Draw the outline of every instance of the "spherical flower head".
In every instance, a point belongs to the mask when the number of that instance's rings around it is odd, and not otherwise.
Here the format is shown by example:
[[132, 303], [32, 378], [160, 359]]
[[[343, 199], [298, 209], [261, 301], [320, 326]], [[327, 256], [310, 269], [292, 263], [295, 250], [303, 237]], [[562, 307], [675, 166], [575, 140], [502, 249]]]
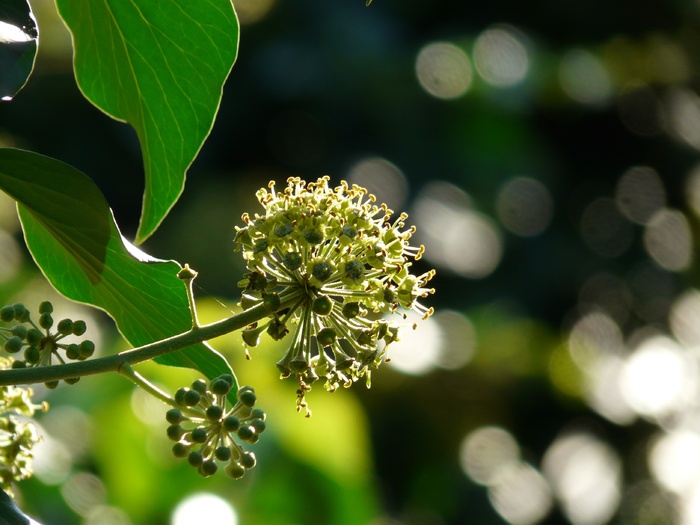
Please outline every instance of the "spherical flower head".
[[425, 248], [412, 246], [409, 241], [416, 228], [405, 226], [406, 213], [392, 220], [393, 212], [384, 205], [375, 205], [376, 199], [363, 188], [343, 182], [336, 188], [329, 187], [329, 177], [323, 177], [308, 185], [299, 178], [290, 178], [284, 191], [276, 193], [274, 183], [256, 193], [264, 214], [243, 215], [245, 226], [236, 228], [236, 249], [242, 251], [249, 273], [239, 284], [244, 290], [242, 305], [247, 308], [275, 297], [276, 304], [291, 305], [280, 311], [272, 311], [267, 322], [252, 326], [244, 332], [244, 342], [254, 347], [263, 331], [275, 339], [280, 339], [293, 329], [291, 344], [278, 366], [284, 377], [295, 376], [300, 382], [299, 408], [304, 407], [303, 394], [316, 379], [323, 378], [327, 389], [333, 391], [341, 385], [348, 386], [363, 376], [369, 384], [371, 370], [376, 368], [385, 360], [387, 345], [397, 339], [398, 324], [384, 320], [384, 314], [393, 314], [400, 308], [417, 311], [426, 319], [434, 311], [418, 302], [435, 291], [427, 285], [434, 275], [434, 270], [419, 275], [411, 274], [412, 261], [420, 259]]
[[254, 390], [247, 386], [241, 387], [237, 392], [238, 401], [234, 406], [227, 408], [227, 395], [233, 384], [233, 377], [229, 375], [222, 375], [207, 384], [204, 380], [196, 380], [191, 386], [179, 389], [174, 396], [175, 407], [167, 411], [166, 420], [171, 424], [167, 429], [167, 435], [175, 443], [172, 449], [173, 454], [177, 457], [183, 458], [204, 477], [212, 476], [218, 469], [220, 464], [225, 464], [224, 470], [231, 478], [238, 479], [256, 464], [255, 454], [244, 449], [242, 443], [252, 444], [257, 442], [261, 433], [266, 429], [266, 413], [255, 406], [257, 399]]
[[[14, 413], [27, 417], [33, 416], [37, 410], [47, 410], [47, 404], [38, 405], [33, 403], [31, 398], [33, 394], [32, 389], [19, 386], [1, 386], [0, 391], [0, 488], [12, 495], [11, 484], [30, 477], [32, 473], [33, 448], [41, 440], [33, 423], [15, 418]], [[10, 369], [12, 361], [6, 358], [0, 358], [0, 369]]]

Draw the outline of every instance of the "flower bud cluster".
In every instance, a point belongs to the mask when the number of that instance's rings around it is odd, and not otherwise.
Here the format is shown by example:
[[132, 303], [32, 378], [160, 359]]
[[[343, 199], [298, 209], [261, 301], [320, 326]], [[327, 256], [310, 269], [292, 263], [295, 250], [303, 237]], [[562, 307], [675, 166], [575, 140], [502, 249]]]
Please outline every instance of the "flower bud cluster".
[[[336, 189], [329, 186], [327, 176], [308, 184], [297, 178], [290, 178], [284, 192], [276, 192], [272, 182], [256, 194], [265, 214], [243, 215], [245, 226], [236, 228], [236, 249], [242, 251], [249, 272], [239, 284], [243, 289], [242, 307], [246, 308], [262, 303], [270, 313], [268, 321], [250, 326], [242, 335], [247, 346], [255, 346], [264, 331], [274, 339], [280, 339], [293, 329], [291, 344], [278, 366], [284, 377], [296, 377], [300, 383], [299, 408], [304, 407], [303, 393], [313, 381], [323, 377], [327, 389], [331, 391], [365, 377], [369, 386], [370, 372], [386, 359], [386, 346], [397, 339], [397, 324], [382, 319], [382, 314], [392, 314], [400, 308], [418, 311], [425, 319], [434, 312], [417, 301], [435, 291], [426, 285], [434, 275], [434, 270], [418, 275], [411, 274], [412, 260], [419, 260], [425, 248], [411, 246], [409, 241], [416, 228], [405, 228], [406, 213], [392, 220], [393, 212], [384, 205], [377, 206], [375, 197], [361, 187], [343, 182]], [[294, 305], [284, 311], [278, 311], [282, 302]]]
[[[0, 341], [4, 341], [3, 348], [6, 352], [14, 357], [12, 368], [19, 368], [51, 365], [54, 358], [62, 365], [66, 360], [84, 360], [92, 356], [95, 350], [95, 344], [89, 340], [84, 340], [79, 343], [64, 343], [60, 341], [69, 336], [83, 336], [87, 329], [86, 322], [79, 320], [63, 319], [55, 324], [53, 319], [53, 306], [49, 301], [40, 303], [38, 324], [33, 321], [27, 308], [23, 304], [18, 303], [0, 308], [0, 320], [6, 323], [16, 322], [13, 327], [0, 327]], [[46, 382], [47, 388], [56, 388], [58, 381]], [[79, 377], [64, 380], [69, 384], [77, 383]], [[59, 353], [59, 349], [64, 352], [65, 359]], [[55, 325], [55, 332], [50, 331]]]
[[227, 411], [226, 406], [227, 395], [233, 386], [233, 377], [227, 373], [213, 380], [208, 384], [202, 379], [192, 382], [191, 388], [180, 388], [176, 393], [174, 399], [176, 406], [166, 412], [166, 420], [171, 424], [167, 429], [168, 438], [176, 442], [172, 449], [173, 454], [179, 458], [187, 458], [188, 463], [195, 468], [202, 477], [209, 477], [219, 469], [218, 463], [226, 463], [225, 471], [230, 478], [239, 479], [257, 463], [254, 453], [244, 450], [239, 441], [248, 444], [255, 444], [266, 427], [266, 413], [261, 409], [255, 407], [256, 397], [254, 390], [246, 385], [237, 391], [237, 403]]
[[[0, 487], [5, 491], [11, 494], [11, 483], [28, 478], [32, 475], [33, 448], [40, 440], [35, 427], [31, 422], [19, 419], [15, 415], [29, 417], [33, 416], [38, 408], [44, 411], [48, 409], [47, 403], [39, 405], [34, 404], [31, 399], [33, 392], [30, 388], [15, 386], [1, 386], [0, 391]], [[0, 369], [7, 369], [11, 367], [11, 360], [4, 358], [0, 358]]]

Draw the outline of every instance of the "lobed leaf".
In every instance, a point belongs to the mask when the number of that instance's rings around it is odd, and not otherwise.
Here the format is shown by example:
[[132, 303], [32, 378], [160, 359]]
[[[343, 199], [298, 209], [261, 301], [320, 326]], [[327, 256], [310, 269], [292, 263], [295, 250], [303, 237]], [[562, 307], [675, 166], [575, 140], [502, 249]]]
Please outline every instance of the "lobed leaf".
[[183, 192], [186, 171], [194, 160], [211, 129], [220, 103], [223, 85], [236, 59], [239, 39], [239, 26], [231, 0], [56, 0], [59, 12], [72, 34], [74, 49], [74, 67], [77, 82], [85, 97], [111, 117], [129, 123], [135, 128], [143, 151], [146, 182], [141, 219], [135, 242], [140, 244], [153, 233]]
[[[0, 188], [17, 201], [19, 214], [28, 248], [37, 264], [54, 287], [67, 298], [103, 309], [113, 317], [121, 333], [132, 346], [139, 346], [187, 331], [191, 326], [191, 317], [184, 283], [177, 276], [180, 266], [177, 262], [154, 259], [131, 245], [121, 235], [103, 195], [89, 177], [65, 163], [31, 152], [0, 147]], [[172, 352], [156, 359], [160, 364], [197, 369], [210, 379], [232, 371], [229, 364], [220, 354], [203, 342], [185, 349]]]

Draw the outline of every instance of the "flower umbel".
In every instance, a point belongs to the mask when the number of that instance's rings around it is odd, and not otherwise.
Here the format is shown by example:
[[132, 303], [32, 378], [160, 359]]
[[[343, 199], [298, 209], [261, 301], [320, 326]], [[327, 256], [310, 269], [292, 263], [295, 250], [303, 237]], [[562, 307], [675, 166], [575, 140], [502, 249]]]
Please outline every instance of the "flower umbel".
[[[31, 319], [30, 313], [23, 304], [18, 303], [0, 308], [0, 319], [6, 323], [17, 322], [10, 328], [0, 327], [0, 341], [4, 341], [3, 348], [8, 354], [17, 355], [21, 354], [22, 358], [15, 357], [12, 363], [12, 368], [19, 368], [43, 366], [51, 365], [54, 360], [63, 365], [67, 360], [84, 360], [92, 356], [95, 350], [95, 344], [89, 340], [84, 340], [79, 343], [66, 343], [61, 341], [68, 336], [82, 336], [87, 330], [86, 322], [79, 320], [63, 319], [55, 324], [55, 332], [50, 331], [54, 328], [53, 307], [49, 301], [45, 301], [40, 304], [38, 324]], [[54, 388], [58, 385], [57, 381], [44, 383], [49, 388]], [[69, 384], [77, 383], [79, 377], [64, 380]], [[65, 359], [59, 354], [59, 350], [64, 351]]]
[[167, 430], [168, 437], [176, 442], [172, 449], [174, 456], [185, 458], [204, 478], [213, 475], [218, 469], [217, 461], [226, 463], [225, 472], [234, 479], [241, 478], [247, 470], [255, 466], [256, 460], [254, 453], [244, 450], [237, 440], [250, 444], [257, 443], [260, 434], [265, 430], [265, 412], [259, 408], [255, 408], [256, 398], [254, 390], [247, 386], [240, 388], [237, 393], [238, 402], [227, 411], [226, 404], [227, 395], [233, 384], [233, 376], [225, 374], [213, 380], [208, 384], [202, 379], [192, 382], [191, 388], [180, 388], [173, 399], [178, 407], [167, 411], [166, 418], [170, 425]]
[[[49, 406], [45, 403], [38, 405], [34, 404], [31, 399], [33, 393], [32, 389], [18, 386], [2, 386], [0, 390], [0, 488], [12, 495], [11, 483], [31, 477], [32, 473], [33, 448], [40, 440], [35, 427], [31, 422], [20, 420], [14, 414], [30, 417], [39, 409], [46, 411]], [[7, 369], [11, 367], [11, 359], [0, 358], [0, 369]]]
[[[324, 377], [326, 388], [331, 391], [365, 377], [369, 386], [371, 370], [378, 367], [386, 356], [386, 346], [397, 339], [398, 325], [381, 318], [381, 314], [395, 313], [399, 308], [416, 310], [426, 319], [434, 312], [417, 301], [435, 292], [426, 286], [434, 275], [434, 270], [416, 276], [410, 272], [413, 260], [419, 260], [425, 248], [411, 246], [409, 241], [416, 228], [404, 226], [407, 215], [403, 213], [392, 220], [393, 212], [384, 205], [375, 205], [376, 199], [363, 188], [343, 182], [338, 187], [330, 188], [328, 176], [308, 184], [298, 178], [290, 178], [284, 192], [276, 192], [274, 182], [256, 194], [265, 211], [263, 215], [242, 215], [246, 226], [237, 229], [236, 248], [242, 251], [249, 273], [239, 284], [244, 290], [242, 304], [245, 308], [262, 302], [270, 312], [269, 321], [251, 326], [242, 334], [247, 346], [255, 346], [265, 330], [273, 339], [282, 339], [295, 324], [291, 345], [278, 365], [283, 377], [295, 376], [300, 382], [298, 408], [305, 408], [304, 393], [315, 380]], [[292, 306], [279, 312], [281, 301]]]

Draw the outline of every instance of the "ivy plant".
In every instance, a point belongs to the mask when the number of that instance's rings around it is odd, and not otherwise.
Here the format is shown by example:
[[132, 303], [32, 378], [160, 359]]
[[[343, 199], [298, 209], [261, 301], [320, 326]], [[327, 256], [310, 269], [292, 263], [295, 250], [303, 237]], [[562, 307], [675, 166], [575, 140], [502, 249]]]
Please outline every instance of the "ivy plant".
[[[298, 381], [297, 409], [310, 415], [304, 394], [319, 380], [329, 392], [364, 379], [369, 386], [371, 373], [387, 358], [387, 346], [398, 338], [398, 327], [391, 314], [411, 308], [427, 318], [433, 312], [418, 301], [434, 291], [427, 286], [434, 273], [412, 274], [412, 264], [424, 250], [409, 243], [415, 228], [406, 225], [406, 214], [395, 214], [362, 188], [343, 183], [333, 187], [328, 176], [311, 182], [290, 178], [279, 191], [274, 182], [257, 193], [261, 209], [243, 214], [234, 241], [249, 271], [240, 283], [242, 312], [208, 325], [199, 323], [191, 285], [197, 273], [186, 264], [152, 258], [136, 247], [154, 233], [183, 191], [186, 173], [213, 126], [225, 81], [238, 55], [239, 27], [232, 0], [103, 0], [56, 0], [58, 11], [73, 37], [75, 79], [85, 98], [109, 116], [135, 128], [143, 154], [145, 190], [139, 228], [133, 243], [124, 238], [102, 193], [89, 177], [71, 166], [37, 152], [0, 148], [0, 189], [16, 201], [25, 241], [33, 259], [54, 288], [67, 298], [107, 311], [132, 349], [94, 358], [95, 345], [84, 337], [86, 326], [82, 320], [62, 318], [47, 300], [31, 313], [21, 302], [0, 307], [0, 341], [4, 351], [0, 361], [0, 485], [11, 495], [14, 483], [31, 475], [32, 447], [39, 438], [32, 423], [15, 415], [30, 416], [47, 405], [33, 402], [31, 384], [75, 384], [85, 375], [117, 372], [164, 403], [164, 430], [173, 442], [172, 454], [185, 459], [205, 478], [221, 468], [232, 478], [239, 478], [257, 462], [248, 446], [258, 441], [267, 424], [253, 387], [239, 385], [230, 363], [206, 341], [239, 330], [247, 347], [256, 347], [262, 336], [287, 342], [277, 364], [281, 377]], [[6, 37], [0, 60], [12, 72], [2, 90], [7, 104], [30, 76], [39, 38], [27, 0], [5, 0], [0, 15]], [[195, 369], [203, 377], [171, 394], [160, 390], [134, 368], [136, 364], [152, 360], [161, 365]]]

